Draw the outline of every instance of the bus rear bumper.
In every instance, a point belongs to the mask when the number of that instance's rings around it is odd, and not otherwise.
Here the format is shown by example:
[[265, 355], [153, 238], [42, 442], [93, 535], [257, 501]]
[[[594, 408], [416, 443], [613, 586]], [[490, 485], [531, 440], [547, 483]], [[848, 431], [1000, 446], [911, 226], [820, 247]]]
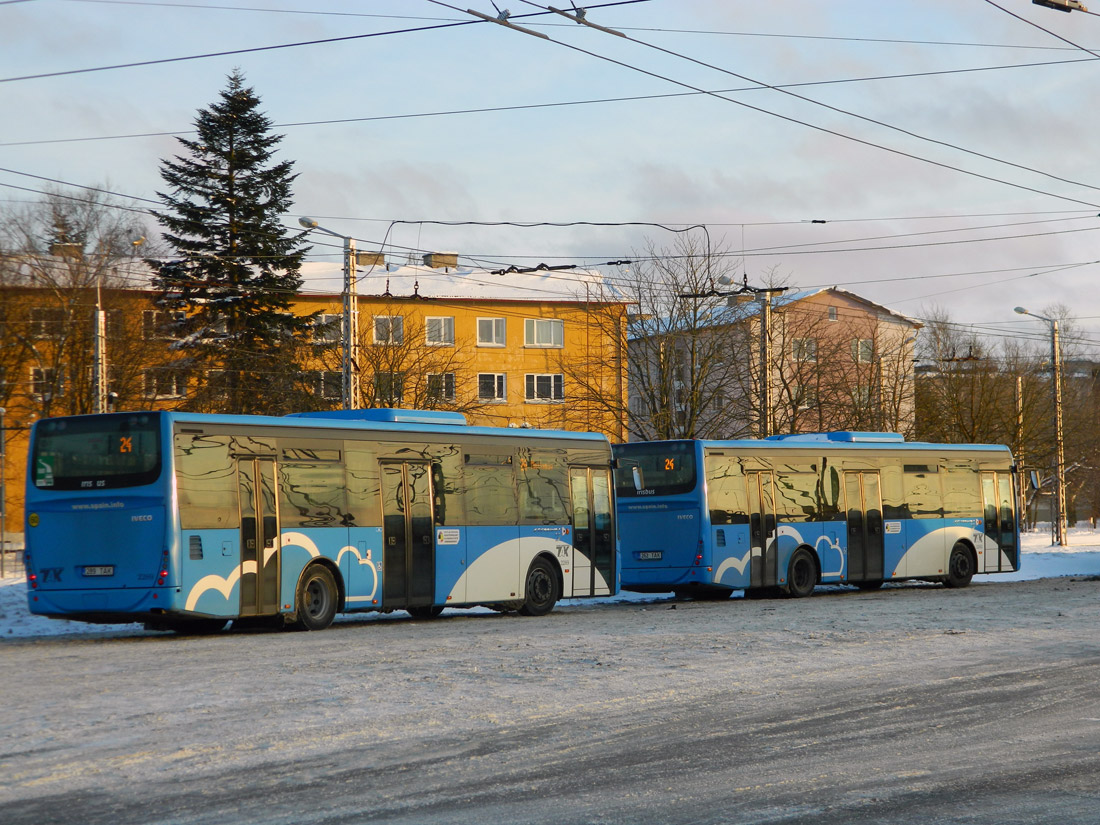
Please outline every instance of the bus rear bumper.
[[31, 614], [99, 623], [123, 623], [144, 621], [150, 617], [174, 610], [177, 606], [172, 603], [172, 598], [176, 595], [175, 587], [151, 590], [111, 589], [54, 591], [37, 589], [28, 591], [28, 604]]

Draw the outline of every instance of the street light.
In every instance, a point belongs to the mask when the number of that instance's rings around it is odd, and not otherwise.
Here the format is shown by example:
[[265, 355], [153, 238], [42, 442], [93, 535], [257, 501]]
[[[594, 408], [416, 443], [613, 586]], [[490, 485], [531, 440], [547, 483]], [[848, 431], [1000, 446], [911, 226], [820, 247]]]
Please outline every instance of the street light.
[[307, 229], [314, 229], [342, 239], [344, 243], [343, 274], [343, 311], [341, 329], [342, 363], [342, 405], [345, 410], [356, 409], [360, 397], [358, 365], [359, 361], [358, 342], [358, 307], [355, 272], [356, 252], [354, 239], [321, 226], [313, 218], [301, 217], [298, 224]]
[[1065, 476], [1062, 405], [1062, 375], [1059, 330], [1057, 320], [1033, 313], [1022, 307], [1015, 307], [1014, 311], [1019, 314], [1030, 316], [1048, 323], [1051, 331], [1051, 351], [1055, 433], [1055, 496], [1056, 514], [1052, 513], [1054, 541], [1061, 546], [1067, 546], [1066, 535]]

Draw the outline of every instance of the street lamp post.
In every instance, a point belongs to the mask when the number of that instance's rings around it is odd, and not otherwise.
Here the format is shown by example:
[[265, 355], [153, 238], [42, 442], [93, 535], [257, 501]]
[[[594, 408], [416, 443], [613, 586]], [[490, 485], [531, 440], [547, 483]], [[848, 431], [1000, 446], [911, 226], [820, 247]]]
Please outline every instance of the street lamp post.
[[341, 327], [342, 367], [342, 405], [345, 410], [356, 409], [360, 398], [359, 371], [358, 309], [356, 275], [356, 251], [354, 238], [340, 234], [319, 225], [317, 221], [303, 216], [299, 221], [300, 225], [307, 229], [314, 229], [342, 239], [344, 244], [343, 267], [343, 311]]
[[1062, 405], [1062, 374], [1059, 329], [1057, 320], [1033, 313], [1022, 307], [1015, 307], [1014, 311], [1019, 314], [1030, 316], [1048, 323], [1051, 333], [1052, 391], [1054, 409], [1055, 439], [1055, 483], [1054, 490], [1056, 513], [1052, 512], [1054, 541], [1061, 546], [1067, 546], [1066, 527], [1065, 472]]

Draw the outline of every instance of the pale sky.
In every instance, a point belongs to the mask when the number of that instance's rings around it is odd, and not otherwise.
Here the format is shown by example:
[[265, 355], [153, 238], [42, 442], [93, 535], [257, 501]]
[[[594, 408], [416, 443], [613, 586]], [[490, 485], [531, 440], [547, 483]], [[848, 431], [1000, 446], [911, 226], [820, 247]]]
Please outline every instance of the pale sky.
[[[751, 284], [775, 269], [795, 288], [837, 285], [919, 320], [941, 306], [957, 321], [1000, 334], [1046, 336], [1046, 325], [1014, 315], [1013, 306], [1068, 305], [1080, 320], [1084, 344], [1100, 343], [1100, 156], [1090, 144], [1100, 122], [1094, 96], [1100, 72], [1100, 15], [1054, 11], [1023, 0], [662, 0], [590, 6], [586, 17], [642, 43], [572, 23], [522, 0], [497, 1], [516, 24], [548, 35], [549, 41], [474, 18], [465, 9], [497, 15], [491, 0], [256, 0], [181, 2], [100, 0], [10, 0], [0, 5], [0, 198], [8, 203], [35, 197], [48, 179], [109, 189], [136, 199], [156, 199], [160, 159], [173, 155], [199, 109], [214, 103], [234, 68], [240, 68], [284, 139], [277, 158], [296, 162], [295, 207], [286, 224], [308, 214], [329, 228], [402, 262], [410, 250], [458, 251], [464, 263], [487, 266], [590, 265], [637, 256], [648, 243], [671, 247], [675, 234], [653, 226], [547, 227], [438, 226], [427, 222], [659, 223], [677, 229], [703, 224], [688, 235], [743, 260]], [[150, 62], [308, 42], [322, 43], [156, 63]], [[317, 245], [313, 260], [338, 260], [338, 248]]]

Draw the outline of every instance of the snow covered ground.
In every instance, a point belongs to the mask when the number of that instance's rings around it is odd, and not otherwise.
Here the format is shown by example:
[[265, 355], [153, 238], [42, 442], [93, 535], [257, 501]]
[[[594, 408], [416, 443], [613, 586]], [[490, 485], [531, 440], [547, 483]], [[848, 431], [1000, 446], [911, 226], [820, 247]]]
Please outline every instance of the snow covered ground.
[[[1061, 576], [1100, 575], [1100, 531], [1085, 527], [1070, 529], [1068, 547], [1052, 546], [1049, 527], [1042, 527], [1036, 531], [1022, 535], [1023, 557], [1020, 571], [1012, 574], [978, 575], [974, 581], [1019, 581]], [[15, 576], [9, 568], [7, 577], [0, 579], [0, 639], [35, 637], [69, 634], [123, 634], [146, 635], [140, 624], [99, 625], [50, 619], [30, 614], [27, 604], [25, 582], [21, 573]], [[654, 596], [624, 593], [618, 596], [596, 601], [615, 602], [653, 600]], [[362, 615], [354, 617], [356, 621], [363, 621]], [[379, 615], [379, 620], [385, 620], [385, 616]], [[590, 604], [594, 600], [583, 600]]]

